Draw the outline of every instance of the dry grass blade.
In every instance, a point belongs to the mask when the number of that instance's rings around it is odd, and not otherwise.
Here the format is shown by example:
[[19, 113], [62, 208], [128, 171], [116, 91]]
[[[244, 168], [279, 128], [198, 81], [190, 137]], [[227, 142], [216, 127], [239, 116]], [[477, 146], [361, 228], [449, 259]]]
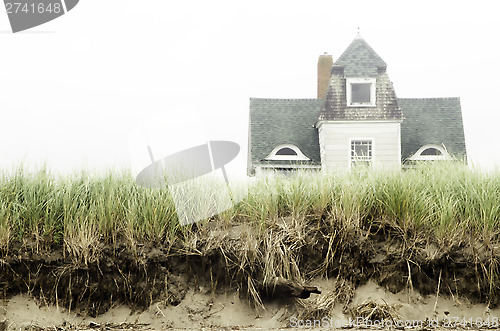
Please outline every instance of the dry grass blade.
[[249, 276], [248, 278], [247, 276], [247, 281], [248, 291], [255, 304], [259, 307], [263, 309], [265, 309], [265, 307], [259, 294], [259, 293], [256, 288], [255, 284], [255, 280], [254, 280]]
[[298, 304], [300, 308], [299, 314], [299, 318], [304, 319], [318, 319], [327, 316], [332, 316], [333, 310], [338, 303], [345, 307], [350, 303], [354, 295], [355, 288], [352, 283], [344, 279], [337, 279], [333, 290], [331, 291], [325, 292], [318, 296], [315, 296], [306, 300], [298, 300]]
[[353, 320], [359, 320], [360, 317], [365, 321], [376, 321], [378, 322], [390, 320], [394, 323], [400, 319], [398, 312], [398, 308], [394, 305], [388, 305], [387, 303], [381, 304], [377, 303], [372, 300], [368, 300], [355, 307], [349, 308], [348, 311], [350, 315]]
[[298, 302], [299, 308], [300, 306], [298, 317], [300, 319], [319, 319], [325, 316], [330, 316], [335, 306], [338, 301], [338, 294], [333, 291], [317, 296], [310, 299], [299, 299]]

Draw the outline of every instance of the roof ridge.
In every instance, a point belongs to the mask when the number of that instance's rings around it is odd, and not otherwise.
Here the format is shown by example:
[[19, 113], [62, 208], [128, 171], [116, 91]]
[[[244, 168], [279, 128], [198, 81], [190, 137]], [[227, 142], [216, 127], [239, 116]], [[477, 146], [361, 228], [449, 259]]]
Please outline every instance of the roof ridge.
[[265, 98], [251, 97], [250, 100], [272, 100], [291, 101], [295, 101], [299, 100], [306, 101], [324, 101], [324, 99], [312, 98]]
[[396, 98], [399, 100], [403, 99], [410, 100], [447, 100], [456, 99], [460, 99], [460, 97], [422, 97], [411, 97], [409, 98], [401, 97]]

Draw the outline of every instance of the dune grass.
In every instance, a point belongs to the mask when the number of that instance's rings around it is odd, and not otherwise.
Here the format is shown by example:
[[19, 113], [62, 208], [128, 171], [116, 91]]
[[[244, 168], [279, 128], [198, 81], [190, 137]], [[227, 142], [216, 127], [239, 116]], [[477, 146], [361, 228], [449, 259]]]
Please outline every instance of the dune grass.
[[[426, 231], [439, 238], [448, 238], [467, 233], [474, 236], [496, 238], [500, 227], [500, 174], [474, 171], [457, 164], [441, 164], [437, 165], [426, 165], [399, 172], [379, 172], [364, 170], [328, 175], [305, 173], [290, 177], [275, 176], [258, 179], [250, 185], [246, 198], [231, 209], [211, 219], [229, 222], [246, 222], [258, 227], [269, 225], [269, 220], [276, 220], [283, 217], [318, 219], [330, 217], [332, 222], [338, 222], [350, 226], [389, 223], [393, 229], [399, 229], [402, 235], [410, 229]], [[124, 236], [132, 240], [157, 242], [177, 236], [183, 230], [177, 220], [174, 204], [167, 188], [159, 189], [148, 189], [136, 185], [132, 174], [122, 171], [102, 174], [82, 172], [66, 177], [57, 177], [44, 168], [36, 172], [27, 172], [22, 168], [8, 175], [5, 171], [0, 178], [0, 246], [5, 247], [11, 242], [28, 238], [51, 244], [61, 244], [78, 236], [112, 243], [119, 236]]]
[[451, 247], [477, 246], [484, 254], [474, 262], [478, 277], [484, 280], [481, 289], [492, 299], [500, 290], [500, 258], [495, 252], [499, 242], [500, 218], [500, 174], [475, 171], [456, 163], [423, 164], [408, 170], [387, 172], [358, 169], [349, 172], [326, 174], [304, 172], [288, 177], [272, 176], [256, 179], [249, 184], [247, 195], [232, 208], [206, 220], [186, 225], [179, 224], [171, 193], [168, 188], [150, 189], [137, 186], [132, 175], [124, 170], [101, 173], [82, 172], [63, 177], [54, 175], [46, 167], [32, 173], [20, 167], [14, 172], [0, 174], [0, 253], [7, 254], [18, 246], [40, 251], [61, 247], [66, 257], [78, 264], [86, 264], [99, 260], [103, 246], [125, 245], [132, 253], [140, 246], [161, 247], [175, 247], [172, 254], [207, 256], [219, 255], [225, 263], [226, 276], [244, 285], [255, 303], [262, 305], [258, 288], [278, 277], [303, 281], [319, 275], [349, 275], [350, 270], [341, 270], [345, 252], [362, 246], [363, 237], [380, 233], [401, 243], [400, 255], [408, 269], [408, 286], [412, 287], [410, 267], [415, 264], [414, 257], [428, 242], [445, 252]]

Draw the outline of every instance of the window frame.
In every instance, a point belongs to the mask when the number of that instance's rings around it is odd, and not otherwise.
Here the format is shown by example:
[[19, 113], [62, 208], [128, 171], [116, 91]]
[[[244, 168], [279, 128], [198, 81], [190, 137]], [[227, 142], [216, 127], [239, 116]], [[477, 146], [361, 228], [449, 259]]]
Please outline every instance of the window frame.
[[[373, 167], [374, 166], [375, 154], [375, 139], [373, 138], [359, 137], [361, 138], [350, 138], [349, 140], [348, 151], [348, 160], [349, 168], [352, 168], [356, 166], [355, 163], [358, 162], [365, 162], [369, 167]], [[371, 154], [368, 161], [360, 160], [354, 160], [355, 156], [352, 155], [353, 149], [353, 143], [355, 142], [369, 142], [370, 144], [370, 150]]]
[[[376, 107], [376, 78], [346, 78], [346, 95], [347, 107]], [[370, 102], [352, 102], [352, 84], [370, 84]]]
[[[451, 160], [451, 157], [447, 150], [445, 146], [441, 146], [434, 144], [426, 144], [421, 147], [410, 157], [406, 160], [417, 161], [428, 161], [447, 160]], [[422, 155], [421, 153], [428, 149], [433, 148], [441, 152], [441, 155]]]
[[[275, 147], [269, 154], [265, 159], [266, 160], [271, 160], [278, 161], [282, 160], [291, 161], [310, 161], [310, 158], [309, 158], [302, 153], [300, 149], [296, 146], [291, 144], [283, 144]], [[297, 155], [277, 155], [276, 153], [282, 149], [284, 148], [288, 148], [294, 151]]]

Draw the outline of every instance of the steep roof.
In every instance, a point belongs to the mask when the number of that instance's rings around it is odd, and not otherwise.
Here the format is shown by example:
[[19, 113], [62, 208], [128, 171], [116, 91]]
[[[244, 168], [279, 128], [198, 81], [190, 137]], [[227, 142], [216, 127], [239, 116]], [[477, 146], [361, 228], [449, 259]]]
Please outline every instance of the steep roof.
[[[358, 35], [339, 58], [332, 67], [329, 85], [325, 97], [325, 102], [318, 120], [364, 121], [369, 120], [402, 120], [402, 116], [401, 111], [398, 105], [396, 94], [392, 83], [386, 71], [387, 65], [373, 49], [364, 41], [358, 33]], [[349, 79], [353, 78], [376, 78], [376, 105], [372, 107], [347, 105], [347, 96], [350, 88]]]
[[466, 157], [466, 150], [461, 107], [459, 98], [399, 98], [398, 102], [405, 118], [401, 125], [401, 140], [402, 158], [403, 160], [411, 156], [421, 147], [428, 144], [444, 145], [449, 153], [454, 156], [459, 157]]
[[339, 66], [343, 66], [344, 68], [345, 77], [377, 77], [377, 68], [382, 67], [386, 67], [387, 65], [382, 59], [368, 44], [359, 34], [352, 42], [344, 52], [333, 65]]
[[321, 99], [282, 99], [250, 98], [250, 133], [249, 156], [252, 163], [268, 163], [264, 160], [275, 147], [281, 144], [292, 144], [298, 147], [304, 155], [311, 159], [310, 164], [319, 165], [320, 161], [318, 132], [314, 125], [316, 122], [323, 100]]

